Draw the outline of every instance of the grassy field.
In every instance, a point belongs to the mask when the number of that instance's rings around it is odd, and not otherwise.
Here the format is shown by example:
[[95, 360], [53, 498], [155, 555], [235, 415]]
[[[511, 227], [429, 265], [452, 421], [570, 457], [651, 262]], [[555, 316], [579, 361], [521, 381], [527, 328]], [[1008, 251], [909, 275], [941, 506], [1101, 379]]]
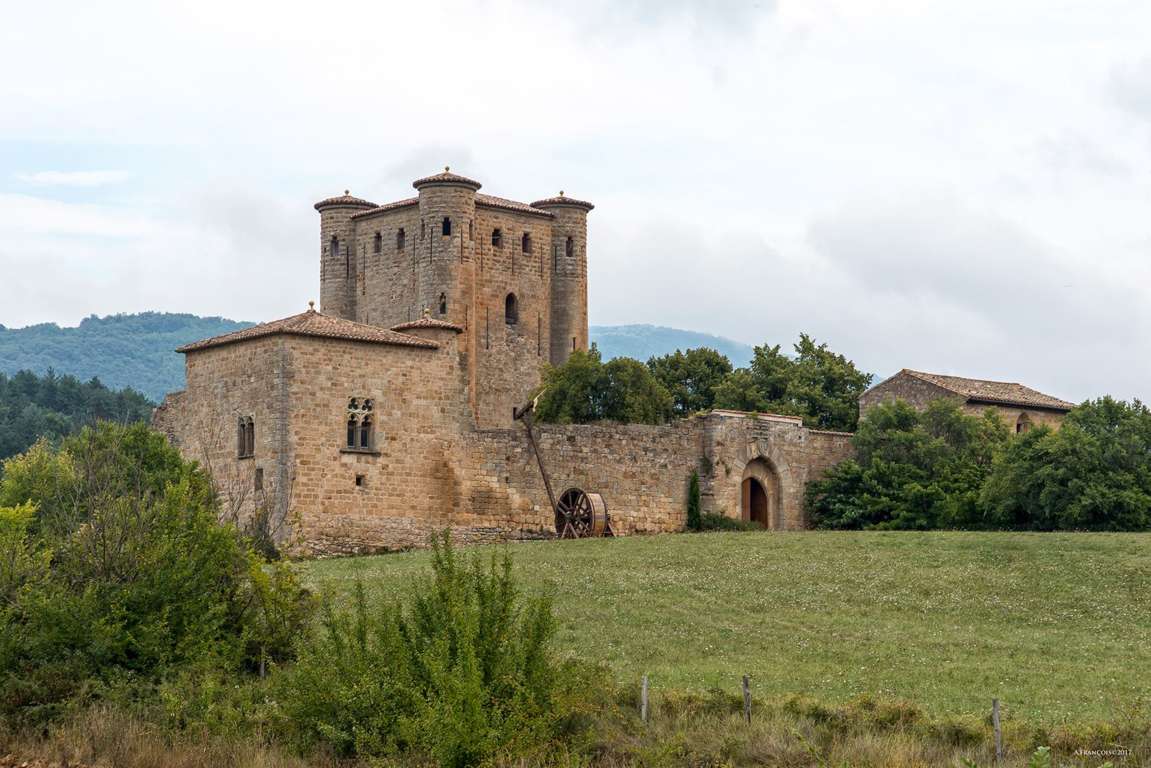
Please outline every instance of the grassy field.
[[[1142, 704], [1151, 692], [1151, 534], [871, 533], [807, 532], [675, 535], [509, 545], [522, 586], [554, 593], [559, 624], [559, 647], [590, 662], [604, 661], [624, 683], [648, 673], [654, 689], [738, 689], [740, 674], [751, 674], [756, 696], [772, 697], [798, 693], [835, 703], [862, 694], [909, 699], [938, 714], [983, 712], [997, 696], [1010, 714], [1049, 723], [1118, 718]], [[399, 597], [427, 568], [427, 552], [305, 563], [306, 577], [321, 590], [340, 596], [361, 579], [373, 598]], [[503, 547], [473, 549], [486, 555]]]

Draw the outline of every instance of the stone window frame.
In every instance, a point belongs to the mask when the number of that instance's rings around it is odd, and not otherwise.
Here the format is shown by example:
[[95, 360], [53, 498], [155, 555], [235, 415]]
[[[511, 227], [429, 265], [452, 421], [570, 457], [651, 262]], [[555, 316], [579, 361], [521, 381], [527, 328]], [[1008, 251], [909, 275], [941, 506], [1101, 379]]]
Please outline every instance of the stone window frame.
[[502, 249], [503, 245], [503, 234], [501, 228], [496, 228], [492, 229], [491, 238], [491, 244], [493, 248]]
[[445, 216], [442, 220], [441, 225], [441, 236], [446, 237], [450, 237], [452, 234], [452, 221], [450, 217]]
[[340, 452], [376, 455], [380, 454], [376, 447], [377, 443], [375, 407], [374, 399], [369, 397], [350, 397], [346, 411], [345, 426], [346, 430], [343, 443]]
[[404, 227], [400, 227], [397, 231], [396, 238], [396, 251], [401, 252], [405, 249], [406, 235]]
[[250, 416], [242, 416], [238, 418], [237, 441], [237, 459], [244, 459], [253, 458], [255, 453], [255, 428], [254, 417]]
[[382, 253], [382, 242], [383, 240], [381, 231], [376, 231], [373, 238], [373, 253], [377, 255]]
[[438, 314], [441, 316], [445, 316], [447, 313], [447, 300], [446, 293], [442, 292], [439, 296], [438, 305]]
[[521, 252], [525, 254], [532, 254], [532, 240], [530, 232], [524, 232], [521, 238]]
[[565, 253], [566, 257], [570, 258], [574, 257], [575, 248], [574, 247], [574, 238], [571, 236], [567, 236], [565, 244]]

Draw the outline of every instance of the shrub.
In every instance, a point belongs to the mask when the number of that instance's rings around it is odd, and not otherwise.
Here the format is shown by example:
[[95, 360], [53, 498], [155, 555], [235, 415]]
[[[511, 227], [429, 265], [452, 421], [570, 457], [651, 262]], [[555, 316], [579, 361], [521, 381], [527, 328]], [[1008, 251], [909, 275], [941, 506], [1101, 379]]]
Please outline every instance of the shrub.
[[903, 401], [881, 405], [870, 411], [852, 439], [857, 456], [834, 467], [820, 480], [808, 484], [805, 501], [807, 517], [813, 527], [851, 529], [898, 529], [975, 528], [987, 526], [979, 509], [979, 492], [997, 453], [1008, 441], [1007, 428], [992, 411], [976, 416], [964, 413], [957, 401], [937, 399], [921, 413]]
[[252, 554], [234, 529], [217, 525], [217, 510], [205, 476], [192, 464], [185, 463], [163, 437], [140, 425], [125, 427], [104, 422], [64, 441], [60, 450], [38, 445], [30, 454], [7, 461], [0, 497], [29, 496], [20, 513], [5, 512], [0, 523], [0, 556], [21, 565], [3, 578], [6, 599], [0, 618], [0, 715], [34, 721], [50, 720], [72, 700], [111, 685], [156, 680], [174, 669], [197, 664], [231, 670], [289, 656], [290, 641], [307, 617], [306, 595], [288, 569], [263, 572], [263, 562]]
[[554, 626], [549, 598], [521, 599], [511, 576], [511, 561], [507, 555], [483, 568], [478, 557], [468, 567], [460, 563], [446, 533], [433, 539], [432, 578], [419, 585], [407, 604], [369, 608], [362, 585], [357, 586], [351, 610], [337, 611], [328, 602], [323, 609], [321, 628], [306, 642], [296, 665], [283, 677], [281, 696], [287, 725], [306, 746], [326, 745], [342, 755], [402, 758], [410, 762], [426, 755], [445, 767], [474, 765], [499, 754], [517, 754], [548, 742], [572, 724], [573, 708], [564, 702], [580, 687], [575, 668], [560, 668], [549, 650]]
[[747, 521], [716, 513], [705, 513], [700, 516], [700, 531], [763, 531], [762, 527], [758, 522]]
[[698, 472], [693, 471], [690, 477], [688, 491], [688, 497], [686, 515], [686, 526], [689, 530], [696, 531], [700, 530], [702, 526], [701, 513], [701, 495]]
[[998, 527], [1044, 530], [1067, 529], [1096, 530], [1145, 530], [1151, 523], [1151, 411], [1138, 401], [1129, 404], [1107, 397], [1080, 405], [1071, 412], [1057, 431], [1041, 428], [1029, 431], [1012, 442], [995, 463], [980, 498], [988, 523]]

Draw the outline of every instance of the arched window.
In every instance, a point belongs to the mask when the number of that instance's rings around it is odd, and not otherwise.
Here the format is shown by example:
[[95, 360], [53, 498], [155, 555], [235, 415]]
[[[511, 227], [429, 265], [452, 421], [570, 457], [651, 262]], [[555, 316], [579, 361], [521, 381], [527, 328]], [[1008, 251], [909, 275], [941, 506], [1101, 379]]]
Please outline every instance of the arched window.
[[517, 298], [514, 293], [510, 293], [506, 296], [505, 303], [505, 323], [509, 325], [515, 325], [518, 321], [518, 303]]
[[376, 254], [380, 254], [382, 251], [382, 234], [377, 231], [374, 236], [373, 251]]
[[523, 253], [531, 253], [531, 248], [532, 246], [530, 233], [525, 232], [522, 236], [521, 241], [521, 248]]
[[359, 448], [362, 450], [367, 450], [372, 448], [372, 432], [373, 422], [371, 414], [367, 414], [362, 417], [360, 424], [359, 437]]
[[329, 251], [331, 256], [337, 256], [339, 252], [339, 246], [337, 237], [333, 235], [330, 240], [330, 249]]
[[441, 224], [442, 232], [442, 236], [450, 236], [452, 233], [452, 225], [450, 217], [444, 217]]
[[1032, 427], [1032, 423], [1028, 414], [1024, 412], [1017, 419], [1015, 431], [1018, 435], [1029, 431]]
[[237, 455], [240, 459], [254, 456], [255, 434], [254, 421], [252, 417], [240, 417], [238, 421], [237, 440]]
[[447, 299], [445, 293], [441, 293], [439, 297], [438, 312], [441, 316], [446, 314], [447, 310]]
[[570, 257], [574, 256], [574, 239], [570, 236], [566, 237], [565, 250], [565, 255], [570, 258]]
[[355, 448], [357, 443], [357, 434], [358, 426], [356, 414], [349, 414], [347, 425], [346, 444], [348, 448]]
[[396, 249], [401, 252], [405, 247], [405, 231], [402, 227], [398, 229], [396, 236]]
[[491, 245], [496, 248], [502, 248], [502, 233], [501, 229], [497, 228], [492, 230], [491, 239]]

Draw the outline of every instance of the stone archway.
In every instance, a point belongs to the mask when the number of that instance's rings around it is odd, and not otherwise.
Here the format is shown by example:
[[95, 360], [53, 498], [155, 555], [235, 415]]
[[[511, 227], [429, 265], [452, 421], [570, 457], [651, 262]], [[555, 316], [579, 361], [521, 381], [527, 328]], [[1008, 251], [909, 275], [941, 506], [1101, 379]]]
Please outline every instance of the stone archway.
[[765, 458], [758, 458], [746, 464], [741, 481], [741, 520], [758, 523], [764, 529], [777, 529], [781, 527], [780, 512], [780, 483], [778, 474], [770, 463]]

